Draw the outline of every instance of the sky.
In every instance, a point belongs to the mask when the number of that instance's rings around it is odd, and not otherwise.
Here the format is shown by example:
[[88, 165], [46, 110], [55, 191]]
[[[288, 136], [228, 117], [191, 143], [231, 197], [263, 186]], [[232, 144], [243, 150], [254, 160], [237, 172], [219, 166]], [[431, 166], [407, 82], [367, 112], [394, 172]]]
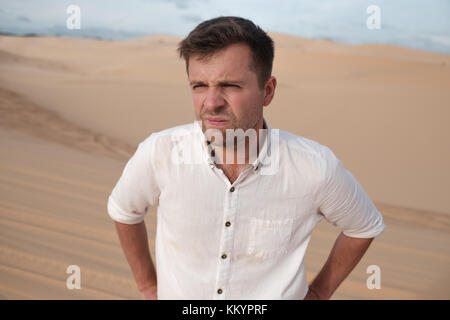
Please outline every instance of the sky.
[[[199, 22], [218, 16], [233, 15], [250, 19], [266, 31], [281, 32], [309, 38], [324, 38], [347, 43], [384, 43], [450, 54], [450, 0], [276, 0], [229, 0], [225, 1], [221, 0], [0, 0], [0, 33], [57, 35], [91, 37], [111, 39], [121, 39], [152, 34], [168, 34], [185, 37]], [[66, 12], [68, 5], [77, 5], [80, 9], [81, 30], [66, 28], [66, 21], [70, 15]], [[368, 30], [366, 21], [370, 15], [366, 11], [371, 4], [380, 7], [380, 29]]]

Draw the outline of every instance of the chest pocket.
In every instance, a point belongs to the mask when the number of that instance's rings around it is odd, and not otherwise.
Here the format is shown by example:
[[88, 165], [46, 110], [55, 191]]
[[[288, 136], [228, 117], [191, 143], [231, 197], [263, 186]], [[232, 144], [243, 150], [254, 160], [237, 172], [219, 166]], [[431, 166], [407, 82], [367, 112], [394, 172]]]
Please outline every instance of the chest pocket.
[[247, 255], [255, 258], [264, 259], [272, 258], [283, 254], [287, 253], [293, 228], [293, 218], [288, 218], [273, 220], [275, 219], [270, 219], [252, 218], [249, 225], [248, 244], [246, 251]]

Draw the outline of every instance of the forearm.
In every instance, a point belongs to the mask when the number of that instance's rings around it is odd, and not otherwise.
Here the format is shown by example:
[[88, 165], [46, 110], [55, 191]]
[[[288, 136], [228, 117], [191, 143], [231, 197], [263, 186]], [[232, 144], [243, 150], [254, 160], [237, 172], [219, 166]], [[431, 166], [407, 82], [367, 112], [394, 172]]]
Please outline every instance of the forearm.
[[350, 273], [359, 262], [372, 242], [373, 238], [354, 238], [348, 237], [341, 233], [337, 239], [331, 252], [324, 266], [314, 280], [310, 285], [310, 289], [317, 295], [319, 299], [329, 299], [341, 283]]
[[156, 273], [150, 254], [145, 223], [144, 221], [138, 224], [126, 224], [115, 222], [116, 229], [124, 252], [135, 278], [139, 290], [143, 292], [153, 287], [156, 287], [157, 283]]

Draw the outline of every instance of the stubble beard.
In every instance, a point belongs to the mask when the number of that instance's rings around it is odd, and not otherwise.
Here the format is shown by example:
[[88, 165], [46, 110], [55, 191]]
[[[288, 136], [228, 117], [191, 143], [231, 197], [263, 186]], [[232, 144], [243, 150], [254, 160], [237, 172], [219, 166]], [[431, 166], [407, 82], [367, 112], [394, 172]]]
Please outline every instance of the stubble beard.
[[[235, 147], [246, 137], [240, 137], [240, 135], [234, 135], [233, 132], [238, 129], [242, 129], [244, 133], [249, 129], [254, 129], [260, 119], [261, 114], [252, 114], [250, 119], [246, 121], [239, 121], [234, 115], [226, 113], [217, 113], [215, 114], [202, 114], [200, 118], [202, 122], [202, 131], [204, 132], [205, 136], [214, 148], [222, 148], [227, 149], [231, 148], [235, 149]], [[228, 119], [229, 123], [226, 127], [219, 128], [215, 127], [209, 127], [207, 123], [207, 116], [222, 116], [227, 119]], [[215, 137], [218, 133], [220, 131], [221, 138], [217, 142]], [[231, 130], [231, 134], [227, 135], [227, 130]], [[260, 133], [256, 132], [257, 136]]]

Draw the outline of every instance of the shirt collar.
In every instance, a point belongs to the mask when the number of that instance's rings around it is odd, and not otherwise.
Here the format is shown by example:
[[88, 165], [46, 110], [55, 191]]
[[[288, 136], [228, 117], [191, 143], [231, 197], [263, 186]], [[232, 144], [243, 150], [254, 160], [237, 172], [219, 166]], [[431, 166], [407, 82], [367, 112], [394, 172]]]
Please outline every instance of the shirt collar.
[[[255, 160], [251, 165], [255, 171], [259, 170], [264, 164], [263, 160], [264, 160], [270, 147], [271, 143], [271, 132], [272, 128], [267, 122], [263, 116], [263, 129], [267, 129], [266, 134], [263, 138], [262, 145], [260, 145], [260, 151], [257, 158]], [[202, 125], [201, 121], [197, 120], [195, 122], [195, 126], [199, 132], [199, 136], [201, 141], [203, 156], [209, 166], [212, 167], [216, 166], [215, 162], [211, 156], [211, 151], [212, 151], [211, 147], [204, 134], [202, 129]]]

